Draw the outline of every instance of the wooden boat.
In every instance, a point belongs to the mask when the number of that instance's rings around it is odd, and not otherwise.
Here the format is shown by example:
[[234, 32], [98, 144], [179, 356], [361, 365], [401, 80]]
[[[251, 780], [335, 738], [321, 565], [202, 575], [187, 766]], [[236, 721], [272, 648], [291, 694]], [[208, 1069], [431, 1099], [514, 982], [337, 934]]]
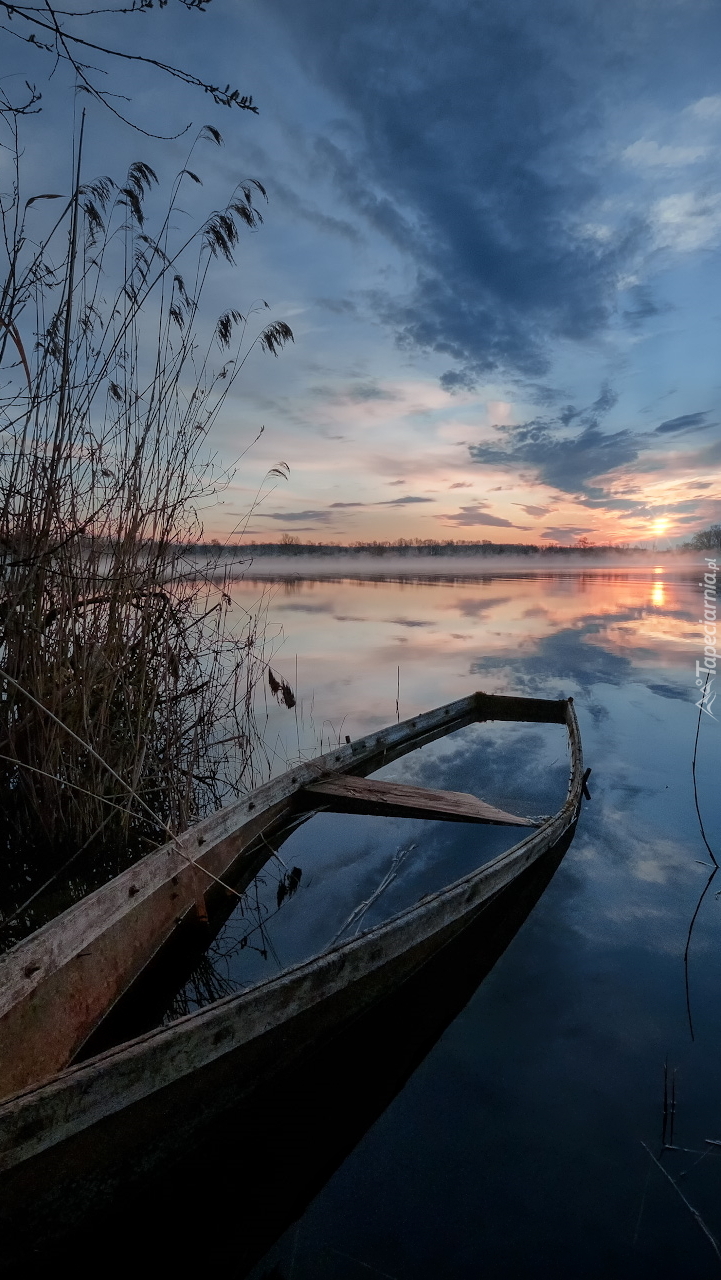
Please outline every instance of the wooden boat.
[[[107, 1188], [154, 1159], [229, 1098], [236, 1099], [349, 1022], [408, 979], [471, 925], [494, 899], [542, 857], [566, 844], [573, 834], [585, 783], [579, 732], [572, 701], [506, 697], [478, 693], [350, 744], [282, 775], [139, 862], [17, 946], [0, 961], [0, 1029], [3, 1047], [0, 1073], [0, 1219], [29, 1201], [47, 1206], [71, 1186], [77, 1210], [102, 1185]], [[74, 1065], [69, 1065], [110, 1011], [189, 919], [204, 919], [219, 907], [232, 910], [227, 884], [238, 890], [247, 885], [270, 855], [269, 836], [323, 808], [525, 827], [525, 837], [507, 852], [384, 923], [244, 991]], [[474, 722], [493, 720], [566, 724], [572, 763], [567, 798], [559, 812], [544, 821], [502, 812], [472, 796], [428, 790], [369, 779], [366, 775], [413, 749]]]
[[[571, 828], [562, 842], [537, 860], [491, 900], [469, 926], [412, 975], [328, 1037], [319, 1040], [278, 1070], [268, 1071], [252, 1092], [235, 1099], [233, 1073], [228, 1071], [226, 1094], [215, 1114], [188, 1136], [179, 1107], [173, 1109], [174, 1150], [144, 1177], [88, 1189], [84, 1208], [76, 1182], [70, 1182], [68, 1196], [51, 1204], [57, 1229], [51, 1234], [47, 1201], [37, 1205], [37, 1181], [2, 1236], [5, 1265], [26, 1265], [29, 1253], [38, 1267], [63, 1265], [77, 1270], [78, 1257], [104, 1258], [111, 1239], [115, 1267], [137, 1268], [139, 1240], [144, 1266], [175, 1267], [180, 1275], [214, 1266], [242, 1280], [303, 1212], [401, 1090], [446, 1029], [461, 1012], [512, 940], [553, 877], [572, 835]], [[478, 1131], [478, 1144], [493, 1159], [488, 1132]], [[270, 1258], [258, 1270], [265, 1276], [278, 1275]], [[178, 1224], [178, 1209], [191, 1198], [192, 1210]], [[68, 1166], [59, 1167], [64, 1187], [68, 1185]], [[188, 1215], [195, 1229], [182, 1229]]]

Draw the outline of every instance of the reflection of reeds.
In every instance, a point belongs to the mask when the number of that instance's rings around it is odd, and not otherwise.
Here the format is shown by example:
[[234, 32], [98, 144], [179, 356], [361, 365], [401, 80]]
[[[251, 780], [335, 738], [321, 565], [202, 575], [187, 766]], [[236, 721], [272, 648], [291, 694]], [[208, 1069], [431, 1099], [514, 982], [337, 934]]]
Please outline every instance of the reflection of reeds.
[[[164, 1021], [168, 1022], [224, 996], [242, 989], [247, 984], [233, 973], [240, 953], [246, 950], [260, 956], [265, 962], [270, 957], [280, 970], [283, 966], [275, 948], [267, 926], [279, 913], [284, 903], [295, 895], [301, 885], [302, 869], [297, 866], [287, 868], [268, 841], [261, 836], [262, 843], [267, 845], [270, 856], [278, 862], [281, 869], [276, 880], [271, 863], [267, 864], [262, 874], [257, 875], [242, 894], [230, 920], [226, 922], [193, 969], [184, 986], [174, 997], [165, 1014]], [[268, 878], [275, 887], [275, 907], [265, 901]]]
[[[254, 780], [258, 741], [253, 725], [253, 691], [262, 672], [263, 610], [229, 626], [231, 563], [219, 571], [217, 558], [202, 569], [184, 549], [203, 535], [198, 510], [228, 477], [205, 453], [205, 440], [249, 351], [244, 348], [248, 319], [234, 309], [223, 315], [203, 345], [196, 334], [199, 304], [210, 263], [217, 257], [231, 261], [241, 225], [257, 226], [259, 184], [245, 183], [182, 244], [174, 244], [171, 228], [181, 184], [194, 174], [180, 173], [155, 237], [147, 233], [145, 205], [157, 179], [147, 164], [133, 163], [122, 186], [107, 178], [82, 185], [79, 156], [73, 196], [45, 237], [30, 239], [20, 187], [20, 145], [17, 137], [15, 203], [1, 210], [8, 258], [0, 293], [0, 357], [5, 369], [0, 404], [0, 790], [6, 836], [3, 849], [5, 906], [14, 906], [85, 845], [68, 892], [81, 892], [163, 837], [165, 827], [175, 833]], [[277, 321], [258, 333], [255, 342], [274, 354], [293, 335]]]
[[[642, 1145], [655, 1166], [664, 1176], [708, 1240], [720, 1264], [721, 1249], [717, 1240], [697, 1209], [693, 1206], [679, 1185], [679, 1180], [703, 1162], [716, 1147], [721, 1145], [712, 1139], [705, 1139], [707, 1150], [701, 1151], [677, 1145], [675, 1141], [676, 1101], [676, 1069], [669, 1074], [667, 1059], [664, 1065], [664, 1079], [661, 1140], [659, 1155], [654, 1154], [644, 1141]], [[704, 900], [719, 869], [719, 863], [706, 835], [699, 802], [697, 780], [697, 764], [700, 729], [704, 700], [702, 695], [699, 707], [692, 760], [692, 776], [694, 803], [701, 837], [711, 861], [711, 870], [699, 897], [689, 923], [684, 952], [684, 974], [687, 1017], [691, 1040], [695, 1040], [690, 991], [689, 960], [692, 937]], [[667, 1154], [679, 1152], [698, 1157], [690, 1167], [681, 1171], [675, 1179], [662, 1162]], [[644, 1210], [648, 1179], [642, 1197], [634, 1241], [636, 1245]]]
[[[703, 902], [719, 869], [719, 864], [708, 840], [702, 818], [699, 801], [697, 783], [697, 758], [701, 719], [705, 700], [702, 695], [699, 708], [692, 761], [692, 778], [695, 809], [702, 839], [711, 860], [712, 868], [706, 883], [703, 888], [690, 921], [684, 951], [684, 974], [687, 1015], [691, 1039], [695, 1040], [691, 1004], [689, 966], [689, 959], [692, 936]], [[706, 686], [709, 678], [707, 674]]]
[[[721, 1250], [716, 1238], [700, 1214], [684, 1193], [678, 1182], [709, 1156], [709, 1149], [718, 1145], [712, 1140], [706, 1139], [707, 1150], [701, 1151], [677, 1145], [674, 1140], [676, 1113], [676, 1068], [669, 1075], [668, 1060], [664, 1064], [664, 1076], [661, 1143], [657, 1156], [644, 1141], [640, 1141], [642, 1146], [655, 1166], [662, 1174], [703, 1232], [721, 1264]], [[674, 1178], [663, 1162], [668, 1153], [680, 1153], [697, 1157], [690, 1167], [682, 1170]], [[650, 1170], [642, 1194], [633, 1240], [634, 1249], [637, 1244], [645, 1208], [650, 1176]]]
[[646, 1144], [641, 1143], [654, 1164], [669, 1182], [682, 1202], [688, 1210], [710, 1243], [720, 1263], [721, 1263], [721, 1252], [717, 1240], [704, 1221], [701, 1215], [690, 1202], [681, 1190], [677, 1182]]
[[232, 994], [238, 989], [238, 985], [218, 971], [216, 960], [212, 954], [208, 953], [199, 960], [186, 984], [175, 996], [168, 1010], [164, 1021], [168, 1022], [187, 1015], [204, 1006], [227, 995]]

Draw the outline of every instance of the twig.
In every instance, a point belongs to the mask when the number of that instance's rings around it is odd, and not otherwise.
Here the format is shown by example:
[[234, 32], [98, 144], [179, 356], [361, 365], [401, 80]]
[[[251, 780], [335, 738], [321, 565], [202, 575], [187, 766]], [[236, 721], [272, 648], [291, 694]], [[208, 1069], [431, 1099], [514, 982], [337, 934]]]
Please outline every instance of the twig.
[[[702, 695], [697, 723], [692, 762], [692, 771], [694, 798], [695, 807], [702, 839], [712, 861], [715, 866], [718, 870], [719, 864], [715, 855], [707, 839], [700, 809], [698, 797], [696, 773], [697, 753], [700, 729], [701, 718], [703, 710], [703, 695]], [[708, 684], [709, 674], [707, 674], [704, 689], [704, 694]]]
[[354, 922], [356, 925], [356, 936], [359, 930], [362, 919], [370, 908], [395, 879], [402, 862], [411, 851], [417, 847], [414, 843], [402, 848], [398, 849], [393, 856], [390, 868], [371, 896], [357, 906], [332, 938], [329, 945], [333, 946]]
[[662, 1148], [666, 1148], [666, 1143], [668, 1120], [668, 1060], [666, 1056], [664, 1063], [664, 1078], [663, 1101], [662, 1126], [662, 1133], [661, 1140]]
[[675, 1181], [643, 1140], [641, 1144], [654, 1163], [670, 1183], [709, 1241], [720, 1263], [721, 1263], [721, 1251], [715, 1238], [703, 1220], [700, 1214], [691, 1204], [680, 1189]]
[[632, 1242], [634, 1249], [637, 1244], [649, 1186], [652, 1170], [648, 1168], [646, 1178], [642, 1193], [638, 1216]]
[[335, 1253], [337, 1256], [345, 1258], [370, 1271], [377, 1275], [385, 1278], [385, 1280], [397, 1280], [397, 1278], [357, 1258], [331, 1246], [328, 1246], [330, 1252]]
[[[701, 718], [703, 710], [703, 695], [702, 697], [698, 715], [692, 760], [692, 772], [694, 803], [702, 839], [713, 864], [713, 868], [700, 896], [690, 922], [684, 952], [684, 970], [685, 992], [687, 1015], [691, 1040], [695, 1040], [691, 1007], [690, 988], [689, 961], [690, 947], [694, 928], [704, 899], [719, 868], [719, 864], [707, 838], [700, 809], [697, 785], [696, 767]], [[708, 683], [709, 676], [707, 674], [704, 692]]]

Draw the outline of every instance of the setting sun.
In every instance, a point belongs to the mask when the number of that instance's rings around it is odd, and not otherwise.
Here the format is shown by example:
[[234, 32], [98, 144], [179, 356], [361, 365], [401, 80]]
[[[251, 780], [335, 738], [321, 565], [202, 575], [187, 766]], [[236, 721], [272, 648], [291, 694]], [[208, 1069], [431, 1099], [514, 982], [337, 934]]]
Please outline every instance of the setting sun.
[[662, 536], [668, 529], [670, 522], [668, 518], [661, 517], [654, 520], [653, 525], [653, 533], [657, 536]]

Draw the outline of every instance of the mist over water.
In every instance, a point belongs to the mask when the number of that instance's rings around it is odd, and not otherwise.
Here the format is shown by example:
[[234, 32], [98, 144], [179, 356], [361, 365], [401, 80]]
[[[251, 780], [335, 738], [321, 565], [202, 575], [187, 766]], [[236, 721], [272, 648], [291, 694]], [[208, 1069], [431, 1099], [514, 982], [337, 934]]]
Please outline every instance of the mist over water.
[[560, 575], [570, 572], [588, 574], [608, 572], [627, 573], [637, 571], [647, 574], [658, 565], [668, 577], [695, 575], [700, 555], [677, 551], [669, 554], [652, 551], [589, 554], [564, 550], [562, 554], [554, 554], [549, 550], [524, 555], [502, 554], [475, 555], [462, 553], [451, 555], [427, 555], [421, 550], [400, 556], [388, 551], [376, 556], [366, 554], [350, 555], [254, 555], [250, 547], [247, 556], [240, 554], [246, 577], [257, 581], [280, 580], [296, 577], [306, 580], [349, 578], [385, 578], [433, 580], [443, 578], [460, 579], [521, 574]]
[[[694, 661], [701, 655], [698, 565], [680, 566], [611, 566], [522, 576], [503, 568], [466, 581], [286, 580], [273, 584], [269, 625], [275, 651], [270, 663], [297, 691], [297, 707], [289, 711], [268, 696], [266, 713], [273, 768], [396, 720], [412, 715], [476, 690], [575, 698], [593, 799], [585, 805], [574, 842], [537, 907], [467, 1006], [296, 1224], [252, 1273], [302, 1279], [380, 1274], [401, 1278], [541, 1276], [708, 1277], [720, 1269], [713, 1247], [679, 1194], [680, 1190], [715, 1237], [721, 1237], [721, 1150], [705, 1139], [721, 1140], [721, 905], [712, 882], [698, 913], [684, 966], [689, 926], [711, 869], [695, 813], [691, 766], [699, 713]], [[558, 782], [566, 764], [524, 727], [514, 744], [450, 743], [420, 766], [424, 785], [473, 790], [491, 802], [521, 803]], [[721, 853], [721, 794], [718, 787], [721, 723], [704, 713], [698, 734], [698, 799], [710, 845]], [[394, 852], [368, 821], [361, 839], [336, 826], [330, 843], [348, 868], [359, 856], [370, 885]], [[677, 1091], [672, 1151], [661, 1148], [665, 1061]], [[452, 850], [429, 842], [427, 850], [464, 866], [472, 851], [457, 827]], [[250, 610], [263, 585], [248, 579], [233, 586], [235, 606]], [[303, 882], [291, 905], [300, 914], [314, 896]], [[673, 1186], [654, 1163], [644, 1143], [676, 1182]], [[329, 889], [327, 931], [336, 907]]]

